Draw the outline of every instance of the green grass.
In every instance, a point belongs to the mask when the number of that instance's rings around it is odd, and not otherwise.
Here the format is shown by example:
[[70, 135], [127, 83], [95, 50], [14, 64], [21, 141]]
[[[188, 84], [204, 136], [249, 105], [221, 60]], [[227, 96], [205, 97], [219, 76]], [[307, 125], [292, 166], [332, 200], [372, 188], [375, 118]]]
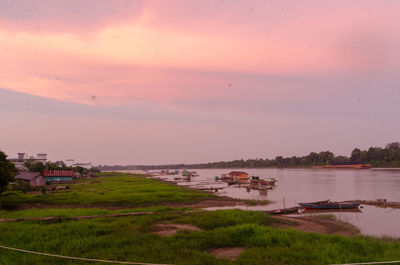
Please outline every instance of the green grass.
[[[333, 263], [378, 261], [400, 259], [400, 246], [399, 241], [391, 240], [381, 240], [362, 236], [352, 237], [346, 237], [333, 235], [321, 235], [296, 231], [289, 229], [285, 230], [268, 227], [272, 220], [268, 215], [258, 212], [251, 212], [236, 210], [210, 212], [205, 211], [183, 214], [172, 213], [168, 211], [150, 215], [114, 218], [101, 218], [89, 220], [71, 221], [64, 221], [56, 223], [28, 222], [0, 224], [0, 244], [15, 247], [43, 252], [74, 256], [128, 261], [183, 264], [329, 264]], [[12, 252], [0, 249], [0, 264], [4, 265], [19, 264], [23, 265], [40, 264], [94, 264], [85, 262], [65, 261], [59, 259]], [[155, 223], [165, 222], [184, 223], [197, 225], [208, 230], [199, 232], [190, 231], [184, 231], [169, 237], [161, 237], [151, 232]], [[208, 253], [211, 249], [238, 246], [246, 247], [245, 251], [241, 254], [236, 262], [224, 259], [217, 259]]]
[[61, 208], [39, 209], [31, 209], [11, 211], [4, 210], [0, 210], [0, 219], [25, 218], [32, 218], [55, 217], [63, 217], [86, 216], [97, 216], [115, 214], [121, 213], [138, 212], [152, 212], [175, 211], [187, 211], [191, 209], [187, 207], [174, 207], [158, 206], [153, 207], [140, 208], [128, 209], [122, 209], [112, 210], [97, 208]]
[[0, 203], [5, 206], [9, 205], [18, 207], [18, 205], [25, 204], [37, 206], [44, 205], [63, 206], [68, 205], [75, 206], [90, 206], [94, 207], [99, 206], [107, 206], [132, 207], [162, 205], [174, 203], [189, 203], [208, 198], [215, 198], [216, 196], [212, 194], [183, 187], [180, 187], [153, 179], [146, 178], [141, 176], [133, 175], [125, 173], [102, 173], [108, 177], [105, 177], [82, 180], [77, 183], [69, 184], [70, 189], [64, 190], [54, 193], [50, 193], [42, 195], [25, 194], [12, 192], [0, 196]]
[[336, 218], [334, 214], [318, 214], [316, 215], [312, 215], [315, 217], [326, 220], [335, 220]]
[[[353, 237], [307, 233], [293, 230], [273, 228], [276, 221], [263, 212], [232, 210], [184, 212], [189, 208], [173, 208], [180, 203], [188, 203], [207, 198], [216, 198], [215, 195], [181, 187], [155, 180], [127, 174], [109, 173], [105, 177], [86, 180], [70, 185], [70, 190], [64, 190], [54, 194], [38, 195], [8, 193], [0, 197], [0, 203], [14, 203], [27, 205], [34, 208], [15, 211], [0, 210], [0, 218], [16, 218], [25, 217], [36, 218], [52, 216], [67, 217], [89, 215], [103, 215], [139, 211], [150, 211], [155, 213], [147, 215], [112, 218], [98, 218], [87, 220], [63, 220], [56, 222], [32, 221], [0, 223], [0, 245], [62, 255], [114, 260], [159, 263], [186, 264], [324, 264], [394, 260], [400, 259], [400, 241], [392, 239], [379, 239], [361, 236]], [[0, 265], [67, 264], [95, 264], [81, 261], [69, 261], [0, 249]], [[183, 231], [168, 237], [162, 237], [153, 233], [156, 224], [165, 222], [196, 225], [205, 231]], [[208, 253], [213, 249], [226, 247], [246, 247], [245, 251], [239, 256], [236, 262], [225, 259], [218, 259]]]

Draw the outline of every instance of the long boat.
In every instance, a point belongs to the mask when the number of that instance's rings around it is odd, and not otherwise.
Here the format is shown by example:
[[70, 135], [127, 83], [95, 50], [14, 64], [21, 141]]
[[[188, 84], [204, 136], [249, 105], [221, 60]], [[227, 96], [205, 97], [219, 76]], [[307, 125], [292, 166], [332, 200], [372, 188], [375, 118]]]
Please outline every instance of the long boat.
[[371, 165], [369, 164], [339, 164], [337, 165], [332, 165], [314, 166], [311, 168], [315, 169], [370, 169], [371, 167]]
[[360, 204], [360, 203], [339, 202], [332, 202], [328, 201], [328, 202], [307, 203], [298, 203], [302, 208], [309, 209], [347, 209], [358, 208]]

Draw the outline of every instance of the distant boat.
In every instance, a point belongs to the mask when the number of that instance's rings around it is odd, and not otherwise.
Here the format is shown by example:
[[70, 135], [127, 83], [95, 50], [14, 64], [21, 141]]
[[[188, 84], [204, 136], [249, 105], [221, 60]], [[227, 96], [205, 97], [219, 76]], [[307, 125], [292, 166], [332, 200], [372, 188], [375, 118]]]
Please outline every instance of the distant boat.
[[347, 209], [358, 208], [360, 204], [360, 203], [337, 202], [324, 201], [320, 202], [308, 203], [298, 203], [302, 208], [309, 209]]
[[371, 165], [369, 164], [336, 164], [338, 165], [333, 165], [315, 166], [311, 168], [317, 169], [319, 168], [328, 169], [370, 169], [371, 167]]
[[250, 179], [250, 187], [254, 189], [260, 189], [260, 190], [269, 188], [270, 186], [274, 186], [277, 181], [275, 178], [266, 178], [260, 179], [260, 177], [256, 176], [251, 176]]

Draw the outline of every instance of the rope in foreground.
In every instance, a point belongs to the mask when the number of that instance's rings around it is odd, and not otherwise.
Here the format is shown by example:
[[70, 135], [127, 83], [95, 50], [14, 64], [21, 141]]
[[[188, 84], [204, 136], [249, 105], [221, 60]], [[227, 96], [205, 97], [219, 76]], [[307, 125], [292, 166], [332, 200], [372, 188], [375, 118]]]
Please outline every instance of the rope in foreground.
[[85, 258], [68, 256], [58, 255], [54, 254], [44, 253], [33, 251], [9, 247], [0, 245], [1, 250], [2, 249], [11, 250], [19, 252], [27, 253], [45, 256], [58, 258], [74, 260], [86, 261], [95, 262], [109, 263], [118, 264], [140, 265], [174, 265], [172, 264], [159, 264], [149, 263], [133, 262], [119, 261], [105, 260], [97, 259]]
[[387, 264], [400, 263], [400, 261], [385, 261], [381, 262], [369, 262], [359, 263], [355, 263], [339, 264], [330, 264], [333, 265], [365, 265], [380, 264]]
[[[134, 262], [118, 261], [106, 260], [96, 259], [86, 258], [67, 256], [39, 252], [21, 249], [4, 246], [0, 245], [0, 248], [3, 249], [15, 251], [25, 253], [40, 255], [44, 256], [60, 258], [64, 259], [77, 260], [84, 261], [97, 262], [108, 263], [119, 264], [140, 265], [174, 265], [172, 264], [160, 264], [150, 263]], [[399, 261], [394, 261], [372, 262], [356, 263], [336, 264], [330, 264], [333, 265], [364, 265], [383, 264], [387, 264], [400, 263], [400, 259]]]

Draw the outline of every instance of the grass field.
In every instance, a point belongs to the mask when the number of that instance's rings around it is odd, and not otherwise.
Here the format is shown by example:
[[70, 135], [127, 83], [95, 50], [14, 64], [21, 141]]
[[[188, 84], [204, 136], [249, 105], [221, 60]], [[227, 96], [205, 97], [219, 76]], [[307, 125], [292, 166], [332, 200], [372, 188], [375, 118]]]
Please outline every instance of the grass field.
[[[350, 238], [341, 236], [324, 235], [272, 228], [268, 226], [273, 222], [268, 215], [258, 212], [251, 212], [236, 210], [225, 210], [213, 212], [205, 211], [185, 214], [164, 212], [143, 216], [112, 218], [100, 218], [91, 220], [69, 221], [64, 221], [57, 223], [28, 222], [0, 224], [0, 244], [32, 250], [73, 256], [128, 261], [182, 264], [325, 264], [349, 262], [358, 262], [394, 259], [400, 259], [400, 245], [398, 241], [382, 240], [359, 236]], [[0, 264], [94, 264], [89, 262], [66, 261], [53, 258], [18, 253], [0, 249]], [[168, 237], [162, 237], [152, 233], [155, 224], [160, 222], [183, 223], [197, 225], [205, 231], [183, 231]], [[237, 246], [246, 247], [245, 251], [239, 256], [236, 262], [225, 259], [217, 259], [209, 253], [212, 249]]]
[[103, 172], [106, 177], [88, 179], [80, 181], [77, 183], [67, 185], [71, 188], [66, 190], [61, 190], [55, 193], [33, 195], [33, 194], [12, 193], [5, 196], [0, 196], [0, 204], [8, 205], [11, 204], [20, 204], [40, 206], [46, 205], [61, 206], [66, 206], [70, 205], [75, 207], [80, 206], [88, 207], [89, 206], [103, 206], [134, 207], [145, 206], [164, 205], [170, 203], [189, 203], [208, 198], [215, 198], [216, 196], [211, 194], [183, 187], [179, 187], [153, 179], [146, 178], [141, 176], [133, 175], [125, 173], [114, 173], [111, 175]]
[[[56, 194], [38, 195], [25, 195], [23, 202], [42, 207], [15, 211], [0, 210], [0, 218], [60, 216], [66, 217], [86, 215], [104, 215], [123, 212], [144, 211], [152, 211], [149, 215], [107, 218], [96, 218], [88, 220], [63, 220], [52, 223], [41, 221], [32, 221], [0, 223], [0, 245], [62, 255], [112, 260], [158, 263], [184, 264], [325, 264], [393, 260], [400, 260], [400, 241], [392, 239], [379, 239], [361, 236], [351, 237], [300, 232], [295, 230], [274, 228], [277, 221], [263, 212], [232, 210], [210, 211], [184, 211], [189, 209], [161, 205], [170, 203], [190, 201], [213, 197], [213, 195], [178, 187], [155, 180], [123, 174], [118, 175], [88, 180], [78, 184], [71, 185], [71, 189]], [[70, 261], [21, 253], [0, 249], [0, 265], [67, 264], [98, 264], [93, 262]], [[181, 231], [174, 235], [165, 237], [153, 233], [158, 223], [192, 224], [203, 231]], [[222, 258], [218, 259], [210, 253], [214, 249], [227, 247], [245, 247], [244, 252], [234, 261]], [[74, 208], [61, 208], [62, 204], [78, 206]], [[109, 205], [120, 206], [113, 209], [101, 207]], [[141, 208], [123, 208], [124, 206]]]

